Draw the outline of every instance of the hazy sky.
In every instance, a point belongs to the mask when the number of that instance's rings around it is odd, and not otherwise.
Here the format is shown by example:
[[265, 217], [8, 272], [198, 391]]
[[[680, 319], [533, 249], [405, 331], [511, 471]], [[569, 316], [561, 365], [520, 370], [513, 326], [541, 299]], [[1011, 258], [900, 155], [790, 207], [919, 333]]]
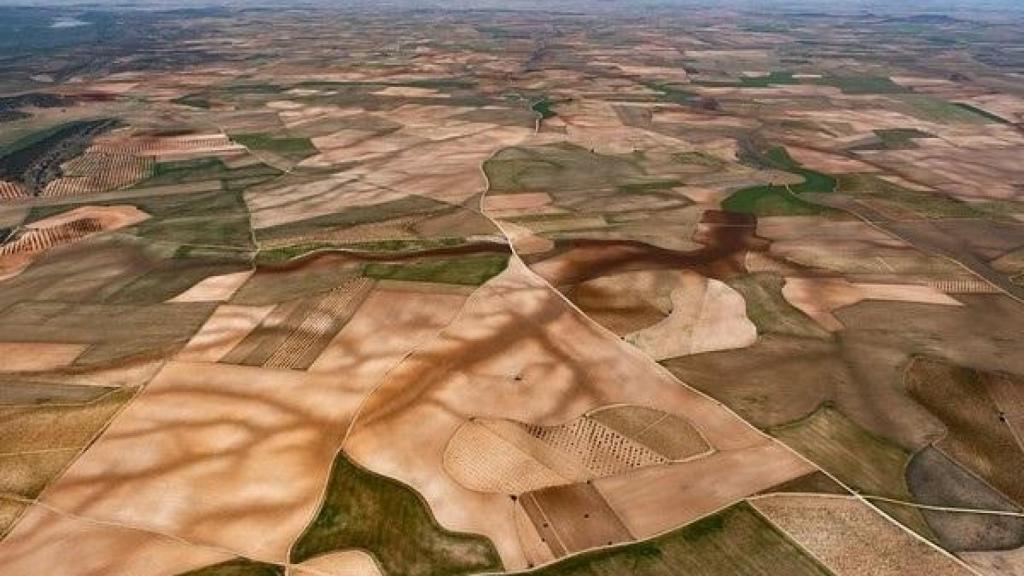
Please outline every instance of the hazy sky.
[[721, 7], [725, 6], [755, 9], [761, 7], [774, 9], [785, 8], [797, 10], [840, 12], [955, 12], [968, 14], [972, 11], [1011, 9], [1024, 12], [1024, 0], [829, 0], [825, 3], [821, 0], [80, 0], [0, 0], [1, 6], [54, 6], [71, 8], [122, 5], [152, 7], [243, 6], [289, 6], [308, 5], [331, 6], [378, 6], [382, 5], [442, 8], [460, 8], [588, 10], [626, 9], [639, 6], [678, 7], [692, 7], [696, 6]]

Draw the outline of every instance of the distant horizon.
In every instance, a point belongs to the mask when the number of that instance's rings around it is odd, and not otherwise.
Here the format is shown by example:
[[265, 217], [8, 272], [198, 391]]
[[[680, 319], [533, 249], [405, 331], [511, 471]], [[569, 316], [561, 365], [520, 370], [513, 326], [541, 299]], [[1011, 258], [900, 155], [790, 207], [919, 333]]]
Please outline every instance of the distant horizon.
[[852, 11], [880, 13], [959, 13], [972, 10], [992, 11], [997, 10], [1024, 11], [1024, 4], [1015, 0], [918, 0], [910, 4], [885, 0], [837, 0], [825, 6], [814, 0], [728, 0], [713, 2], [698, 0], [572, 0], [555, 5], [537, 0], [387, 0], [383, 1], [363, 0], [87, 0], [69, 3], [56, 0], [0, 0], [1, 7], [29, 7], [79, 9], [100, 8], [137, 8], [158, 9], [234, 7], [355, 7], [452, 9], [523, 10], [561, 12], [588, 10], [602, 11], [631, 8], [669, 8], [673, 7], [702, 8], [747, 9], [771, 7], [832, 14]]

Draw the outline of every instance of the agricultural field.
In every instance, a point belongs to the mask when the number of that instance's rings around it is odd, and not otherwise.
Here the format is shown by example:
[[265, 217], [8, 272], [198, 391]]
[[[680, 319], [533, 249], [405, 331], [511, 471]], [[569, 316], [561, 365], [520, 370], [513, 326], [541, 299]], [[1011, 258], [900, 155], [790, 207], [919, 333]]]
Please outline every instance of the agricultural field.
[[1013, 2], [853, 3], [813, 6], [781, 0], [769, 11], [742, 0], [651, 3], [641, 11], [625, 1], [407, 3], [291, 3], [285, 11], [250, 2], [129, 2], [69, 5], [45, 0], [0, 8], [0, 572], [5, 576], [377, 576], [610, 575], [1024, 576], [1024, 19]]

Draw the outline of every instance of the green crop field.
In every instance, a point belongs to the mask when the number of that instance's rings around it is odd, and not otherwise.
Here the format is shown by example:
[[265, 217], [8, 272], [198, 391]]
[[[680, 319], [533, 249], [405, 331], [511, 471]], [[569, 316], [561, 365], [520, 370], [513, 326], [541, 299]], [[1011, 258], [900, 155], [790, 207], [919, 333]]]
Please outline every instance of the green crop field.
[[439, 526], [424, 501], [413, 489], [389, 478], [372, 473], [355, 464], [342, 453], [335, 460], [322, 508], [292, 548], [291, 562], [299, 562], [333, 551], [359, 549], [371, 554], [378, 562], [386, 576], [454, 576], [500, 570], [502, 566], [496, 550], [486, 538], [470, 534], [450, 532]]

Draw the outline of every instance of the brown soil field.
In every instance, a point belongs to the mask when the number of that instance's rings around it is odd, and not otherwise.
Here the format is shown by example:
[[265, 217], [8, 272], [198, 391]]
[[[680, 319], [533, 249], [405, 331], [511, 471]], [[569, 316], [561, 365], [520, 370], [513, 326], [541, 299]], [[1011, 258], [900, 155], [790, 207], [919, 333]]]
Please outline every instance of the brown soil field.
[[20, 517], [27, 507], [25, 504], [0, 497], [0, 540], [4, 537]]
[[271, 227], [343, 211], [350, 208], [383, 204], [409, 197], [404, 193], [379, 187], [344, 173], [334, 177], [291, 184], [282, 186], [275, 181], [270, 184], [256, 187], [246, 192], [245, 199], [250, 212], [253, 228], [258, 229]]
[[128, 154], [139, 156], [206, 155], [214, 153], [224, 153], [245, 151], [244, 147], [231, 142], [225, 134], [195, 134], [180, 136], [131, 136], [120, 132], [97, 138], [87, 153]]
[[461, 121], [450, 118], [470, 110], [466, 108], [407, 104], [391, 110], [384, 116], [387, 121], [401, 123], [401, 129], [377, 135], [346, 134], [341, 140], [314, 139], [314, 144], [323, 152], [301, 162], [299, 166], [320, 167], [355, 162], [362, 164], [343, 173], [359, 177], [367, 184], [411, 195], [418, 195], [459, 205], [486, 188], [486, 180], [478, 167], [496, 150], [517, 144], [532, 133], [530, 128]]
[[330, 340], [355, 312], [372, 290], [374, 282], [363, 277], [347, 281], [336, 288], [323, 294], [280, 304], [230, 352], [220, 360], [227, 363], [274, 368], [307, 369], [327, 346]]
[[848, 173], [859, 173], [876, 172], [877, 168], [858, 160], [840, 155], [796, 146], [787, 146], [786, 150], [792, 159], [809, 169], [829, 174]]
[[71, 364], [88, 346], [81, 344], [67, 344], [44, 342], [0, 342], [0, 358], [4, 359], [0, 371], [5, 372], [25, 372], [53, 370]]
[[985, 260], [992, 260], [1011, 252], [1024, 248], [1024, 226], [1019, 222], [1006, 222], [994, 221], [990, 218], [956, 218], [958, 219], [938, 220], [930, 223], [936, 228], [946, 235], [958, 242], [971, 253]]
[[[912, 397], [924, 406], [946, 426], [947, 434], [936, 442], [935, 446], [990, 483], [1020, 505], [1024, 505], [1024, 480], [1019, 473], [1024, 468], [1024, 450], [1007, 424], [1000, 408], [992, 398], [990, 381], [1005, 378], [1000, 375], [960, 367], [938, 360], [926, 358], [915, 358], [906, 371], [906, 386]], [[1019, 378], [1014, 385], [1020, 386]]]
[[78, 194], [101, 192], [126, 187], [141, 181], [151, 173], [153, 164], [152, 158], [119, 153], [113, 154], [96, 152], [83, 154], [62, 165], [63, 176], [49, 183], [41, 195], [45, 197], [60, 197]]
[[97, 222], [101, 230], [114, 230], [136, 224], [149, 218], [148, 214], [131, 205], [123, 205], [119, 206], [85, 206], [33, 222], [26, 227], [35, 230], [41, 230], [82, 220], [91, 220]]
[[[101, 523], [55, 512], [42, 505], [33, 505], [25, 514], [12, 531], [0, 544], [0, 562], [3, 566], [5, 576], [37, 576], [41, 574], [60, 574], [64, 576], [171, 576], [201, 567], [232, 559], [234, 555], [220, 550], [190, 545], [174, 538], [112, 524]], [[74, 542], [75, 551], [74, 562], [68, 560], [68, 544]]]
[[727, 349], [744, 348], [754, 343], [757, 338], [757, 327], [747, 318], [745, 299], [732, 288], [718, 280], [706, 278], [695, 273], [682, 273], [678, 286], [671, 292], [672, 308], [669, 316], [654, 325], [625, 336], [626, 340], [657, 361], [675, 357]]
[[31, 223], [13, 240], [0, 247], [0, 280], [17, 276], [36, 260], [39, 254], [51, 248], [76, 242], [104, 231], [113, 230], [132, 225], [148, 218], [147, 214], [130, 205], [122, 206], [86, 206]]
[[595, 480], [593, 484], [636, 538], [646, 538], [692, 521], [716, 510], [782, 482], [805, 475], [816, 469], [778, 443], [762, 440], [759, 444], [742, 449], [726, 450], [692, 461], [641, 469], [611, 477]]
[[80, 448], [58, 448], [37, 452], [5, 454], [0, 454], [0, 494], [13, 495], [30, 500], [35, 498], [46, 486], [55, 477], [78, 455]]
[[919, 149], [889, 151], [871, 154], [872, 162], [907, 178], [953, 194], [958, 198], [981, 200], [1014, 199], [1020, 194], [1012, 183], [1020, 180], [1023, 173], [1017, 160], [1019, 143], [1012, 145], [982, 137], [978, 142], [964, 137], [945, 137], [952, 145]]
[[[630, 403], [637, 398], [692, 423], [719, 450], [737, 450], [766, 442], [759, 434], [709, 400], [680, 385], [633, 348], [587, 324], [515, 260], [508, 269], [475, 292], [455, 322], [389, 373], [366, 403], [346, 442], [346, 451], [361, 465], [409, 484], [425, 498], [441, 525], [448, 529], [482, 534], [493, 540], [507, 568], [521, 568], [527, 564], [507, 495], [488, 494], [466, 489], [443, 471], [443, 456], [452, 435], [468, 418], [507, 419], [553, 426], [605, 404]], [[787, 453], [774, 456], [784, 460], [792, 457]], [[654, 498], [665, 491], [651, 491]]]
[[553, 201], [550, 195], [544, 192], [528, 192], [524, 193], [493, 195], [487, 195], [484, 200], [482, 208], [486, 212], [494, 217], [502, 217], [519, 213], [536, 214], [540, 210], [551, 205]]
[[528, 434], [522, 427], [508, 421], [482, 421], [474, 418], [460, 426], [450, 440], [443, 456], [445, 471], [464, 487], [477, 491], [515, 495], [549, 486], [563, 485], [588, 479], [587, 471], [577, 463], [565, 457]]
[[17, 200], [26, 196], [23, 188], [19, 183], [0, 180], [0, 200], [5, 201]]
[[782, 293], [788, 302], [812, 318], [824, 328], [832, 332], [843, 329], [843, 325], [833, 316], [832, 311], [868, 299], [923, 303], [941, 305], [960, 305], [959, 302], [933, 287], [929, 286], [906, 284], [853, 284], [841, 278], [787, 278]]
[[985, 281], [979, 278], [967, 278], [956, 280], [937, 280], [929, 282], [927, 284], [947, 294], [994, 294], [1001, 293], [1000, 289]]
[[505, 221], [500, 224], [503, 231], [518, 254], [525, 256], [548, 252], [554, 248], [554, 241], [535, 233], [528, 227]]
[[750, 499], [750, 503], [771, 522], [784, 531], [838, 576], [857, 576], [910, 575], [929, 576], [937, 574], [968, 575], [972, 572], [955, 560], [912, 536], [897, 525], [855, 498], [843, 496], [777, 494]]
[[515, 502], [513, 509], [513, 521], [515, 525], [517, 536], [525, 558], [527, 567], [533, 567], [553, 561], [555, 557], [547, 541], [547, 537], [540, 534], [533, 522], [524, 510], [521, 502]]
[[[48, 505], [98, 521], [120, 523], [232, 550], [258, 560], [285, 562], [290, 546], [315, 514], [337, 446], [365, 391], [335, 374], [317, 374], [216, 364], [169, 362], [96, 442], [42, 497]], [[254, 504], [254, 489], [260, 496]]]
[[832, 494], [849, 495], [850, 492], [823, 472], [816, 471], [779, 484], [763, 491], [759, 494], [793, 493], [802, 494]]
[[220, 305], [175, 358], [182, 361], [193, 362], [218, 362], [230, 352], [274, 310], [274, 306], [258, 306]]
[[632, 536], [598, 491], [589, 482], [542, 489], [523, 494], [517, 502], [524, 510], [556, 558], [580, 551], [603, 546], [608, 546], [632, 540]]
[[[681, 279], [680, 272], [669, 270], [647, 270], [607, 275], [573, 285], [565, 290], [567, 296], [589, 316], [621, 337], [655, 324], [667, 317], [672, 308], [671, 293]], [[536, 265], [543, 270], [543, 264]]]
[[378, 289], [370, 293], [357, 312], [337, 334], [310, 368], [311, 372], [344, 373], [347, 380], [369, 387], [409, 353], [433, 337], [453, 320], [466, 300], [466, 296], [458, 293]]
[[1011, 550], [1000, 551], [970, 552], [962, 553], [961, 557], [982, 574], [989, 576], [1024, 576], [1024, 547]]
[[656, 409], [640, 406], [620, 405], [594, 410], [587, 414], [588, 417], [644, 445], [669, 460], [684, 460], [700, 455], [709, 450], [710, 446], [697, 429], [683, 419]]
[[336, 253], [318, 253], [307, 258], [278, 265], [260, 267], [253, 275], [233, 296], [230, 302], [234, 304], [257, 306], [282, 303], [291, 300], [329, 291], [341, 284], [360, 276], [363, 262], [346, 254]]
[[252, 275], [252, 270], [208, 277], [173, 298], [168, 302], [222, 302], [230, 299], [235, 293]]
[[[838, 387], [859, 387], [857, 377], [839, 355], [839, 350], [833, 342], [775, 334], [762, 335], [753, 346], [742, 350], [718, 352], [668, 360], [663, 364], [682, 380], [723, 402], [756, 426], [765, 428], [795, 420], [811, 412]], [[720, 378], [723, 373], [731, 374], [729, 379]]]
[[132, 395], [133, 389], [124, 388], [105, 395], [87, 403], [62, 406], [7, 406], [0, 408], [0, 453], [15, 454], [57, 449], [77, 449], [86, 446], [118, 410]]
[[772, 217], [758, 219], [757, 234], [771, 240], [770, 254], [808, 268], [817, 268], [840, 273], [850, 281], [872, 283], [905, 283], [939, 279], [945, 280], [974, 277], [961, 267], [945, 259], [923, 253], [863, 222], [857, 221], [834, 221], [819, 217]]

